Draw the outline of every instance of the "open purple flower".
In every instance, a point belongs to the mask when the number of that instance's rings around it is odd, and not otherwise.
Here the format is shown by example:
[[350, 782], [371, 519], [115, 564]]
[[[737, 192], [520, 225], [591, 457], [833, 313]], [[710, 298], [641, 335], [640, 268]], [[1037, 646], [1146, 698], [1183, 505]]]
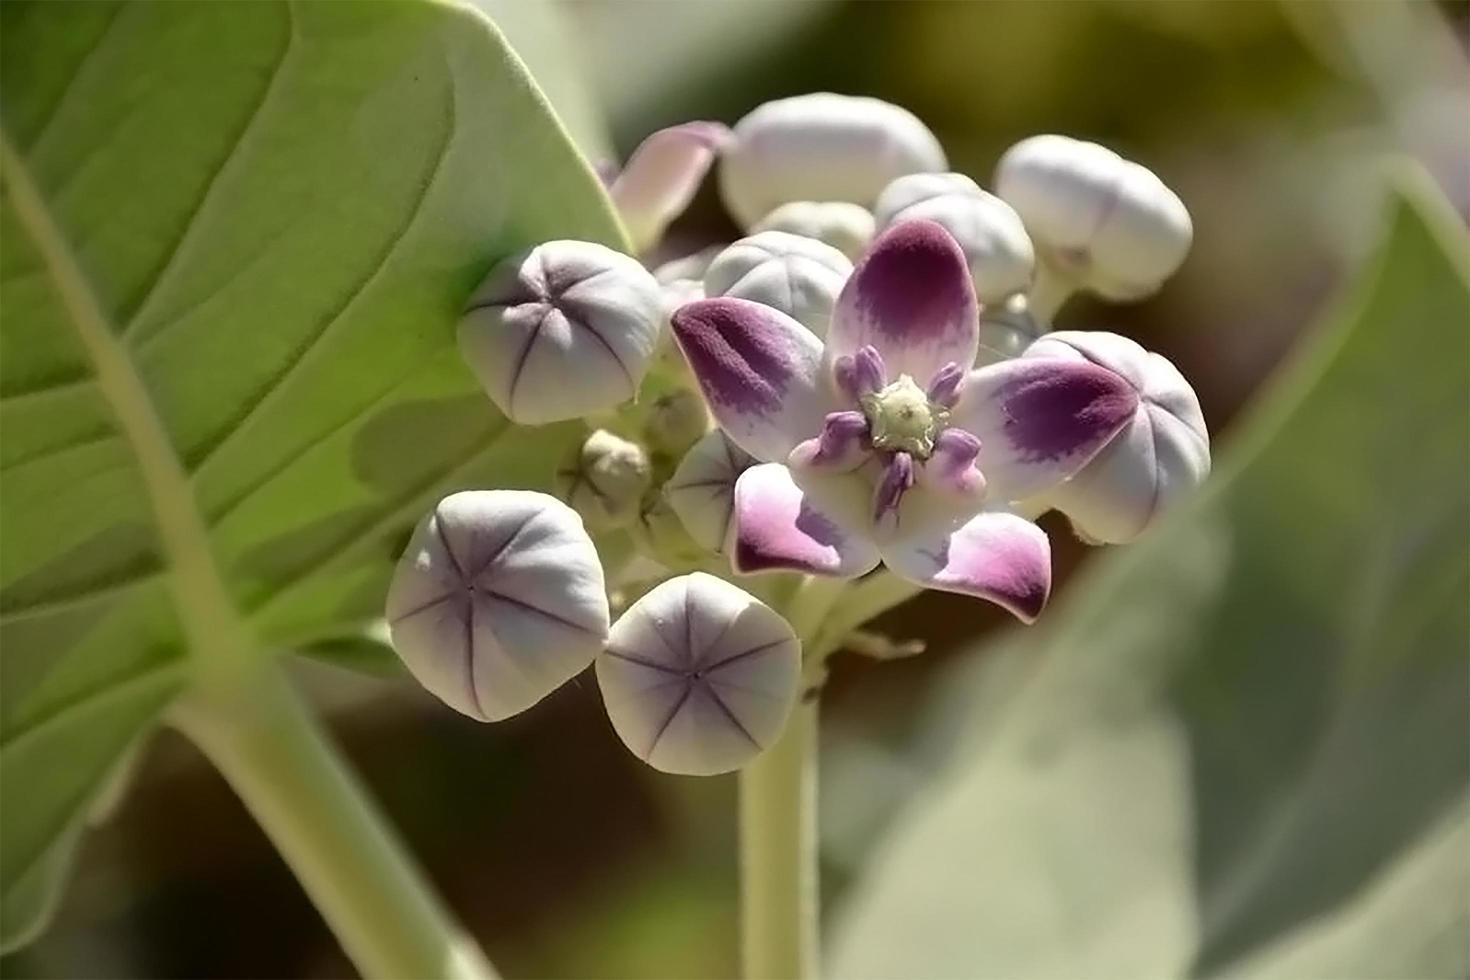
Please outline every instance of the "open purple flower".
[[882, 562], [897, 574], [928, 588], [981, 596], [1030, 622], [1044, 606], [1050, 588], [1050, 551], [1044, 532], [1006, 508], [1077, 473], [1133, 416], [1139, 396], [1126, 380], [1094, 363], [1057, 358], [1025, 358], [971, 370], [978, 346], [978, 307], [964, 252], [944, 228], [930, 220], [896, 223], [872, 243], [839, 296], [825, 341], [772, 307], [733, 298], [700, 299], [674, 313], [673, 332], [722, 430], [759, 462], [737, 480], [727, 550], [737, 573], [785, 569], [843, 577], [862, 575]]

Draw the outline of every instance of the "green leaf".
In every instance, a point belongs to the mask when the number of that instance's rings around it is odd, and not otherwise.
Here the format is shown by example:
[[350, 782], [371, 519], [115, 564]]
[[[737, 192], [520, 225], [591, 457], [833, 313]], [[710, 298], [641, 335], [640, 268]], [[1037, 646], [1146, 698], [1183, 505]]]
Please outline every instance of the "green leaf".
[[999, 705], [995, 689], [945, 678], [950, 708], [987, 704], [936, 779], [901, 818], [841, 918], [832, 973], [844, 977], [1155, 977], [1193, 975], [1315, 977], [1463, 975], [1470, 964], [1464, 939], [1470, 921], [1466, 830], [1470, 748], [1466, 738], [1467, 537], [1470, 533], [1470, 366], [1464, 339], [1470, 316], [1470, 262], [1464, 231], [1434, 193], [1414, 187], [1395, 202], [1381, 256], [1311, 351], [1286, 371], [1201, 495], [1138, 545], [1103, 556], [1037, 629], [1004, 646], [980, 677], [1013, 685]]
[[112, 763], [211, 659], [350, 635], [378, 614], [392, 561], [412, 523], [445, 491], [472, 485], [541, 487], [578, 428], [515, 429], [493, 411], [454, 352], [454, 323], [465, 298], [497, 258], [541, 240], [564, 236], [624, 245], [605, 196], [521, 65], [490, 23], [473, 10], [435, 4], [257, 2], [236, 4], [5, 4], [0, 14], [0, 115], [3, 155], [0, 358], [0, 538], [0, 775], [7, 792], [0, 844], [6, 904], [49, 863]]

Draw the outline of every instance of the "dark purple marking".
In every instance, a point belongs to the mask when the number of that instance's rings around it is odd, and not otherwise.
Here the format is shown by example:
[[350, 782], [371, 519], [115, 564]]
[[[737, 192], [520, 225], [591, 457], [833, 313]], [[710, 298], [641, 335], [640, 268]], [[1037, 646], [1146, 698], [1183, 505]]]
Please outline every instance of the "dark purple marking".
[[1003, 430], [1024, 461], [1052, 460], [1098, 448], [1113, 436], [1133, 417], [1138, 405], [1138, 394], [1132, 385], [1118, 374], [1090, 363], [1037, 359], [1034, 369], [1004, 386], [998, 394], [1005, 420]]
[[856, 308], [871, 321], [882, 334], [894, 339], [909, 338], [917, 342], [938, 340], [967, 319], [978, 317], [976, 296], [964, 253], [946, 229], [929, 220], [913, 220], [898, 223], [879, 236], [859, 263], [847, 287], [855, 290]]
[[708, 400], [744, 413], [769, 414], [779, 411], [791, 376], [792, 349], [780, 328], [770, 324], [763, 307], [750, 301], [725, 297], [695, 301], [680, 308], [671, 317], [675, 337]]

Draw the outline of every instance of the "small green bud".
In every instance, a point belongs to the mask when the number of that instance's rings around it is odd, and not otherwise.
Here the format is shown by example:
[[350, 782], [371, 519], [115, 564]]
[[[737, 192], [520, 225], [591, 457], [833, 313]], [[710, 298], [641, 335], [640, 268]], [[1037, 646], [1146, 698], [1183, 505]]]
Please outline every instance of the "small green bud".
[[589, 436], [570, 465], [558, 472], [558, 492], [583, 518], [587, 525], [596, 530], [603, 530], [627, 524], [637, 515], [641, 498], [651, 483], [651, 468], [648, 456], [643, 447], [605, 430], [597, 430]]
[[698, 393], [689, 389], [678, 389], [657, 399], [653, 404], [645, 426], [645, 436], [653, 449], [675, 457], [681, 456], [709, 430], [709, 416], [703, 400]]

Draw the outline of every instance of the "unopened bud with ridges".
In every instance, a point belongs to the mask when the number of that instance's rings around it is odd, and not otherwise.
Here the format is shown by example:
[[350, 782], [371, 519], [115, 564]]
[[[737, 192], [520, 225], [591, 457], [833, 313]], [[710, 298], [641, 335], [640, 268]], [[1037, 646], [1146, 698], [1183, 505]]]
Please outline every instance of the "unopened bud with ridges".
[[970, 177], [956, 173], [907, 175], [891, 182], [879, 198], [874, 212], [880, 231], [904, 220], [929, 219], [943, 226], [964, 250], [978, 298], [984, 304], [995, 304], [1025, 290], [1032, 280], [1035, 258], [1032, 243], [1019, 216], [1007, 203], [981, 189]]
[[765, 103], [738, 121], [719, 166], [720, 191], [728, 209], [742, 227], [749, 229], [780, 205], [798, 201], [847, 201], [870, 209], [884, 187], [894, 179], [908, 173], [945, 171], [948, 167], [944, 152], [932, 132], [910, 111], [878, 99], [817, 92]]
[[456, 710], [480, 721], [500, 720], [525, 710], [591, 664], [608, 636], [609, 616], [602, 565], [577, 513], [551, 496], [525, 490], [460, 491], [443, 499], [417, 527], [395, 571], [387, 595], [386, 613], [392, 644], [409, 671], [431, 693]]
[[751, 232], [780, 231], [818, 240], [832, 246], [854, 261], [866, 250], [875, 233], [875, 217], [869, 210], [859, 205], [848, 202], [825, 202], [799, 201], [781, 205], [752, 227]]
[[614, 406], [634, 397], [656, 348], [666, 316], [663, 293], [653, 275], [632, 258], [596, 243], [563, 240], [548, 242], [498, 263], [473, 296], [458, 328], [460, 350], [489, 397], [508, 418], [520, 424], [539, 424], [585, 416]]
[[825, 336], [836, 300], [853, 269], [853, 263], [836, 248], [814, 239], [779, 231], [764, 231], [736, 241], [718, 255], [705, 273], [704, 284], [707, 298], [728, 297], [753, 301], [782, 311], [819, 336]]
[[1047, 300], [1033, 311], [1047, 320], [1060, 300], [1057, 295], [1062, 287], [1088, 290], [1108, 299], [1122, 301], [1142, 298], [1155, 292], [1183, 261], [1192, 242], [1192, 223], [1183, 202], [1151, 171], [1098, 144], [1058, 135], [1042, 135], [1025, 139], [1008, 150], [997, 165], [996, 192], [1018, 212], [1034, 242], [1042, 272], [1061, 280], [1061, 286], [1040, 283]]
[[1102, 366], [1129, 380], [1140, 396], [1134, 418], [1075, 476], [1044, 494], [1038, 502], [1067, 514], [1081, 538], [1092, 543], [1125, 543], [1134, 539], [1207, 478], [1211, 465], [1209, 435], [1197, 396], [1185, 378], [1170, 361], [1117, 334], [1087, 331], [1062, 331], [1046, 335], [1028, 348], [1024, 356], [1081, 360]]
[[731, 525], [734, 503], [734, 487], [739, 476], [757, 461], [727, 438], [722, 431], [716, 429], [706, 435], [689, 450], [664, 488], [664, 495], [692, 538], [701, 546], [712, 552], [723, 551]]
[[596, 660], [596, 676], [614, 731], [633, 754], [661, 772], [689, 775], [713, 775], [739, 769], [777, 740], [787, 722], [798, 691], [802, 649], [790, 625], [776, 612], [738, 587], [713, 576], [698, 572], [661, 583], [633, 604], [612, 627], [605, 651]]
[[577, 511], [593, 530], [603, 530], [628, 524], [637, 514], [641, 497], [651, 484], [651, 465], [648, 455], [642, 446], [605, 430], [597, 430], [587, 437], [568, 464], [557, 471], [557, 489], [560, 496]]

